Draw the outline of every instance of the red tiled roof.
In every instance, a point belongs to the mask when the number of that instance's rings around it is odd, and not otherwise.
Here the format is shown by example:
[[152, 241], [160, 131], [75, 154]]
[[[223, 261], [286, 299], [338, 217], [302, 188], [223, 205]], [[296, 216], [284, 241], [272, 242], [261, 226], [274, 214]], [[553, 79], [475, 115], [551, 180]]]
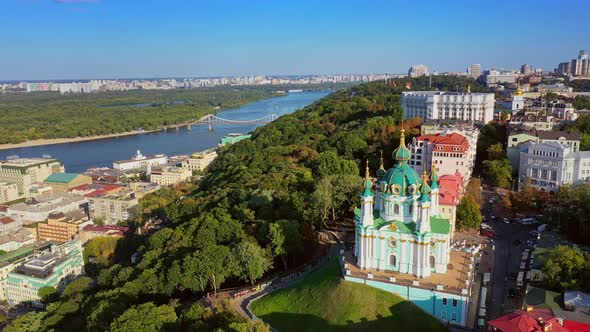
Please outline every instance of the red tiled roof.
[[564, 320], [564, 327], [571, 332], [589, 332], [590, 330], [590, 324], [586, 323], [568, 320]]
[[7, 211], [7, 207], [4, 205], [0, 204], [0, 211], [5, 212]]
[[0, 218], [0, 223], [5, 224], [9, 224], [13, 222], [15, 222], [15, 220], [9, 217], [2, 217], [4, 218]]
[[[416, 140], [421, 141], [425, 141], [434, 144], [434, 148], [433, 151], [442, 152], [465, 152], [469, 148], [469, 144], [465, 136], [456, 133], [441, 135], [442, 134], [429, 135], [422, 135], [416, 138]], [[459, 151], [454, 151], [453, 148], [459, 147]]]
[[82, 229], [82, 231], [89, 232], [106, 233], [105, 234], [109, 233], [112, 235], [118, 235], [123, 236], [128, 230], [129, 232], [129, 227], [120, 226], [114, 225], [106, 225], [104, 226], [91, 224], [86, 226]]
[[439, 182], [440, 189], [439, 194], [439, 204], [448, 205], [458, 205], [460, 197], [462, 190], [463, 182], [463, 178], [458, 172], [454, 175], [444, 175], [440, 177]]
[[489, 325], [494, 327], [503, 332], [543, 332], [543, 324], [547, 325], [550, 324], [551, 328], [547, 331], [556, 332], [570, 332], [566, 328], [560, 325], [554, 315], [551, 309], [535, 309], [531, 311], [517, 310], [511, 313], [488, 322]]

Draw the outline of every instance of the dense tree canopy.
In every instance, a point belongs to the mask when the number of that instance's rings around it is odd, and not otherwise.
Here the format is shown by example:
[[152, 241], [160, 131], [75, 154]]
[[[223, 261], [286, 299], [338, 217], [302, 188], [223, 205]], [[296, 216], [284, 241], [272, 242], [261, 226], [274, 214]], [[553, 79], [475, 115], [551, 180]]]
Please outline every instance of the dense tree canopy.
[[[156, 215], [168, 221], [168, 226], [148, 235], [130, 235], [111, 252], [111, 246], [98, 240], [85, 251], [85, 258], [97, 261], [96, 282], [74, 294], [65, 291], [40, 318], [42, 322], [41, 331], [66, 327], [70, 330], [87, 330], [132, 329], [144, 326], [174, 326], [180, 329], [265, 331], [266, 325], [256, 326], [246, 322], [226, 307], [211, 311], [198, 306], [195, 301], [208, 292], [214, 292], [223, 287], [251, 284], [267, 271], [279, 271], [305, 262], [317, 252], [318, 232], [324, 225], [352, 217], [354, 207], [358, 205], [361, 180], [358, 166], [368, 159], [373, 173], [377, 169], [381, 150], [385, 156], [385, 167], [391, 167], [394, 161], [390, 154], [399, 143], [401, 112], [400, 101], [401, 81], [395, 86], [380, 81], [358, 86], [348, 90], [337, 91], [304, 109], [288, 115], [254, 131], [251, 139], [225, 147], [209, 167], [209, 172], [198, 186], [164, 189], [143, 198], [135, 217], [137, 224]], [[419, 134], [420, 119], [409, 119], [403, 123], [409, 138]], [[132, 318], [156, 312], [162, 314], [162, 322], [157, 318], [144, 322], [133, 322]], [[427, 89], [428, 80], [411, 80], [419, 89]], [[458, 85], [471, 81], [452, 78], [453, 90]], [[447, 86], [444, 79], [432, 78], [440, 88]], [[139, 262], [132, 264], [129, 258], [134, 251]], [[32, 315], [28, 319], [33, 321], [39, 317]]]
[[548, 288], [561, 292], [567, 290], [583, 289], [586, 291], [590, 291], [590, 255], [581, 251], [578, 247], [562, 246], [549, 249], [544, 262], [543, 271], [544, 275], [543, 282]]

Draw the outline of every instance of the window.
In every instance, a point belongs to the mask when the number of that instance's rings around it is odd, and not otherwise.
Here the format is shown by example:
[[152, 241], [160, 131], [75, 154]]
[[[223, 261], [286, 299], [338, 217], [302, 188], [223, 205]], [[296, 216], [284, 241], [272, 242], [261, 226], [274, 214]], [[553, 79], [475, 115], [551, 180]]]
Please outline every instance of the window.
[[458, 301], [457, 299], [453, 299], [452, 301], [452, 305], [453, 307], [457, 307], [458, 305]]
[[448, 300], [446, 300], [448, 299], [443, 297], [442, 302], [443, 305], [447, 305]]
[[399, 214], [399, 206], [398, 204], [394, 204], [394, 214]]
[[451, 319], [452, 321], [456, 321], [457, 319], [456, 320], [457, 316], [456, 318], [456, 313], [452, 312], [454, 313], [451, 313]]
[[389, 263], [390, 265], [395, 267], [397, 262], [396, 260], [396, 256], [394, 255], [390, 255], [389, 259]]
[[430, 266], [431, 268], [435, 268], [435, 258], [434, 256], [430, 256]]

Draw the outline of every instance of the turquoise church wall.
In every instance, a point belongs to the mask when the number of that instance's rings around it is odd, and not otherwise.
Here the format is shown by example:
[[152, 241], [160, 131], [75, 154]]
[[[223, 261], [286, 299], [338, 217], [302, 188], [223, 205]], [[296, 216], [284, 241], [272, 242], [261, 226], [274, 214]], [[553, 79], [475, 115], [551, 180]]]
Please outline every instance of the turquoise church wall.
[[[345, 276], [346, 281], [354, 282], [368, 285], [399, 296], [410, 301], [422, 309], [426, 312], [439, 319], [450, 322], [457, 325], [466, 326], [466, 313], [468, 297], [448, 293], [390, 283], [383, 282], [367, 279]], [[453, 306], [453, 300], [456, 300], [456, 306]]]

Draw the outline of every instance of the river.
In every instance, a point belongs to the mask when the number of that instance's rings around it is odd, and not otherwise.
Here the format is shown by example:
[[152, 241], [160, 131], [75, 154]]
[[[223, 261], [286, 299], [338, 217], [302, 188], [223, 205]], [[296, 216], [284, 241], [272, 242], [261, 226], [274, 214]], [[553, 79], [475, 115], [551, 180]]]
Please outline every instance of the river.
[[[91, 167], [112, 167], [112, 162], [116, 160], [128, 159], [135, 155], [135, 150], [140, 149], [144, 155], [163, 153], [169, 156], [187, 154], [207, 149], [218, 145], [222, 136], [231, 133], [247, 133], [262, 125], [258, 124], [214, 124], [212, 133], [206, 125], [193, 125], [191, 131], [185, 127], [135, 135], [78, 142], [0, 150], [0, 160], [5, 159], [9, 156], [14, 155], [21, 157], [39, 157], [43, 155], [48, 155], [61, 161], [64, 165], [67, 172], [82, 172]], [[254, 102], [238, 108], [220, 111], [216, 115], [223, 118], [233, 120], [248, 120], [261, 118], [271, 114], [282, 115], [291, 113], [308, 105], [332, 92], [330, 91], [291, 92], [287, 95]]]

